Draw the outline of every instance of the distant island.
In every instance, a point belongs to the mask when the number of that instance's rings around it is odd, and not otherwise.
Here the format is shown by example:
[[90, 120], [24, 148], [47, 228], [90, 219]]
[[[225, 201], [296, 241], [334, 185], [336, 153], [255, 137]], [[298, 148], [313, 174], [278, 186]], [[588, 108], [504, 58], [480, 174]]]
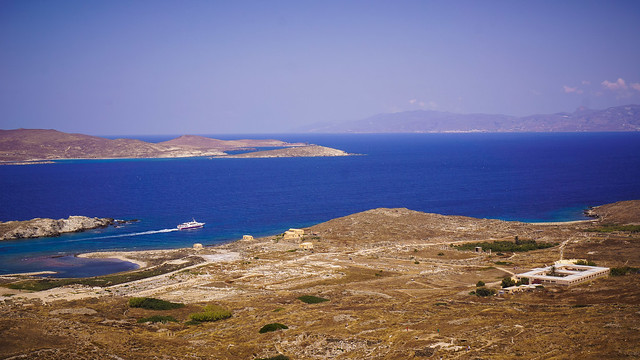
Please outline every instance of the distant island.
[[[172, 158], [209, 156], [216, 157], [275, 157], [344, 156], [349, 154], [340, 150], [302, 143], [290, 143], [273, 139], [263, 139], [220, 140], [201, 136], [185, 135], [171, 140], [158, 143], [151, 143], [133, 139], [117, 139], [113, 140], [89, 135], [64, 133], [56, 130], [32, 129], [18, 129], [14, 130], [0, 130], [0, 164], [27, 164], [40, 163], [52, 160], [71, 159], [146, 158]], [[227, 151], [242, 151], [250, 151], [241, 155], [228, 155]], [[284, 148], [279, 149], [255, 152], [250, 152], [256, 148]]]
[[359, 120], [337, 123], [330, 123], [316, 124], [298, 129], [303, 132], [326, 133], [435, 133], [458, 132], [610, 132], [621, 132], [640, 131], [640, 105], [626, 105], [608, 108], [604, 110], [594, 110], [581, 107], [572, 113], [540, 114], [520, 117], [496, 114], [459, 114], [446, 112], [422, 110], [380, 114]]

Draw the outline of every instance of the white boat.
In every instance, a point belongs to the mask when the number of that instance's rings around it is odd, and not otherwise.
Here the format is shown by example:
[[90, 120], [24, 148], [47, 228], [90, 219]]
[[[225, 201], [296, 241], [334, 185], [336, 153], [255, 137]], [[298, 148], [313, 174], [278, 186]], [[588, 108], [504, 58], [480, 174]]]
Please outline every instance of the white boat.
[[194, 221], [187, 222], [177, 225], [177, 228], [180, 230], [194, 229], [198, 228], [202, 228], [205, 224], [205, 223], [195, 221], [195, 219], [192, 220]]

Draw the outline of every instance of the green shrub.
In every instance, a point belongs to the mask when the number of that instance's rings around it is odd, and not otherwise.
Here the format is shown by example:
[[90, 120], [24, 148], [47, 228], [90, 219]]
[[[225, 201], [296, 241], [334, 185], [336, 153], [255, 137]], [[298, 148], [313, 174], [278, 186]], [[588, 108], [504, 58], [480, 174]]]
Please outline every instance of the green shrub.
[[129, 306], [135, 308], [142, 308], [152, 310], [167, 310], [179, 308], [186, 306], [180, 303], [174, 303], [158, 299], [153, 298], [141, 297], [134, 297], [129, 299]]
[[171, 316], [166, 316], [157, 315], [149, 317], [143, 318], [142, 318], [137, 321], [139, 323], [144, 323], [148, 322], [155, 323], [159, 322], [163, 323], [172, 322], [178, 322], [175, 318]]
[[510, 287], [516, 285], [516, 282], [510, 277], [504, 277], [501, 284], [502, 288]]
[[479, 281], [476, 283], [476, 287], [481, 287], [485, 286], [485, 283], [483, 281]]
[[308, 304], [312, 304], [324, 302], [328, 301], [330, 300], [323, 298], [309, 295], [306, 295], [298, 297], [298, 300]]
[[232, 316], [232, 312], [222, 307], [215, 305], [208, 305], [204, 307], [202, 312], [197, 313], [193, 313], [189, 315], [190, 319], [195, 322], [208, 322], [221, 320], [226, 319]]
[[492, 289], [484, 287], [480, 287], [476, 289], [475, 294], [477, 296], [483, 297], [495, 295], [498, 292], [494, 289]]
[[280, 323], [271, 323], [263, 326], [259, 331], [259, 333], [263, 333], [275, 331], [282, 329], [287, 329], [289, 328], [285, 325]]

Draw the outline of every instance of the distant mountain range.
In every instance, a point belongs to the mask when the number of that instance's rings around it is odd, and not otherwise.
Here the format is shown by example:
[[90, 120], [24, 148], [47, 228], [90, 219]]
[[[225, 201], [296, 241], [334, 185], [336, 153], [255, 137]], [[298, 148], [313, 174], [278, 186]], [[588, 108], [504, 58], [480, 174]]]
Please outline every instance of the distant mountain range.
[[299, 129], [304, 132], [327, 133], [432, 133], [455, 132], [595, 132], [618, 131], [640, 131], [640, 105], [626, 105], [608, 108], [604, 110], [594, 110], [581, 107], [572, 113], [543, 114], [520, 117], [504, 115], [478, 114], [459, 114], [444, 112], [422, 110], [380, 114], [360, 120], [329, 124], [318, 124]]

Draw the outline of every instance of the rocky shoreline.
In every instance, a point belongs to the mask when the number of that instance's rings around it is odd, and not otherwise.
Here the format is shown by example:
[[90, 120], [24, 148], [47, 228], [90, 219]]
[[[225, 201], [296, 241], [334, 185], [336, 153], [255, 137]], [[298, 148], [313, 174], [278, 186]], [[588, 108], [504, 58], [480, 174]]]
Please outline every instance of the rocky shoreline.
[[115, 224], [117, 221], [111, 218], [92, 218], [84, 216], [70, 216], [66, 219], [36, 218], [24, 221], [16, 221], [0, 222], [0, 240], [8, 240], [32, 238], [58, 236], [64, 233], [79, 232], [104, 227]]

